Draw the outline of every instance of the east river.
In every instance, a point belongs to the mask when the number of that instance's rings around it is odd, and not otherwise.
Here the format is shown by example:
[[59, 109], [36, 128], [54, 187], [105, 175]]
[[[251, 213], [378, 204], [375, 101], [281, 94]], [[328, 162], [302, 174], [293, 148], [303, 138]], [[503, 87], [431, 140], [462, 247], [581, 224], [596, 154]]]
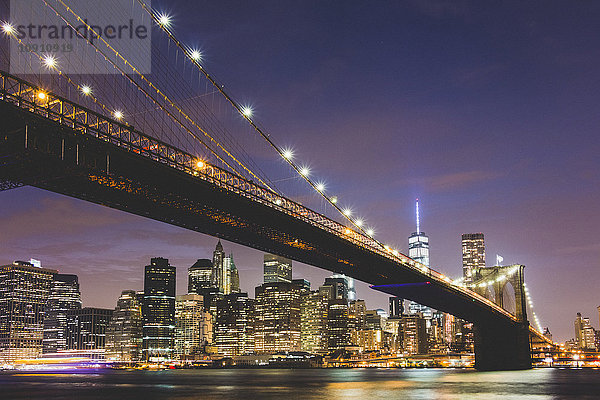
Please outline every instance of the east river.
[[217, 369], [204, 370], [128, 371], [109, 370], [96, 373], [76, 374], [43, 374], [23, 371], [0, 372], [0, 399], [112, 399], [135, 400], [171, 399], [175, 400], [204, 399], [363, 399], [368, 400], [383, 399], [600, 399], [600, 370], [590, 369], [539, 369], [524, 371], [490, 372], [478, 372], [471, 370], [429, 369]]

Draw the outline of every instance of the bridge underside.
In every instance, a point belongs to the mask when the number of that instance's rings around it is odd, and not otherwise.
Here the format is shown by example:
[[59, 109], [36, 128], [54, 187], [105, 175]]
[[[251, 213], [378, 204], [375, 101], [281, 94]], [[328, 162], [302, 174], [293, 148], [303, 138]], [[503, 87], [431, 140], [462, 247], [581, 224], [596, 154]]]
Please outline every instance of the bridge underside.
[[[429, 279], [428, 275], [403, 266], [387, 258], [269, 205], [253, 201], [248, 193], [232, 191], [107, 142], [71, 129], [5, 102], [0, 102], [0, 187], [5, 189], [22, 185], [30, 185], [225, 239], [263, 251], [280, 255], [375, 285], [382, 291], [416, 301], [475, 323], [487, 335], [493, 331], [484, 327], [496, 327], [502, 330], [517, 326], [505, 316], [451, 286]], [[390, 284], [413, 284], [393, 288], [380, 286]], [[506, 369], [505, 365], [495, 369]], [[492, 365], [484, 369], [494, 369]]]

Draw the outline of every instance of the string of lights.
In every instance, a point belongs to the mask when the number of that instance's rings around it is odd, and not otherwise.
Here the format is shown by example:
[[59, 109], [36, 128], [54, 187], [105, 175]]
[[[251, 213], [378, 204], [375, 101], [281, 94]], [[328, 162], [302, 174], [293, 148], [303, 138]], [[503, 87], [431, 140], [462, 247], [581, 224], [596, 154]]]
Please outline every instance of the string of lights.
[[298, 174], [303, 179], [336, 210], [357, 229], [369, 236], [373, 237], [375, 233], [374, 228], [366, 228], [363, 219], [353, 217], [353, 211], [348, 207], [343, 208], [338, 205], [338, 196], [328, 196], [325, 191], [325, 185], [323, 182], [314, 180], [310, 177], [311, 172], [308, 166], [298, 164], [293, 159], [294, 154], [291, 149], [278, 146], [273, 140], [253, 119], [253, 110], [250, 106], [241, 104], [235, 101], [224, 89], [224, 85], [219, 84], [212, 75], [208, 73], [201, 63], [201, 53], [179, 41], [171, 29], [172, 25], [171, 17], [167, 14], [155, 10], [150, 7], [142, 0], [137, 1], [142, 7], [151, 17], [173, 42], [177, 47], [181, 49], [188, 58], [205, 76], [213, 85], [262, 138], [264, 138], [267, 142]]
[[[169, 97], [148, 79], [126, 58], [112, 46], [100, 35], [96, 41], [102, 43], [121, 61], [127, 66], [157, 94], [161, 98], [177, 111], [184, 119], [190, 123], [207, 137], [210, 141], [224, 152], [241, 167], [250, 174], [267, 188], [273, 190], [271, 187], [232, 154], [204, 129], [201, 127]], [[182, 127], [187, 132], [209, 149], [216, 157], [233, 171], [238, 171], [215, 152], [199, 137], [181, 123], [172, 112], [163, 107], [162, 104], [136, 82], [116, 63], [109, 57], [90, 40], [84, 36], [85, 40], [101, 54], [104, 55], [106, 60], [143, 93]], [[80, 22], [92, 32], [93, 28], [71, 8], [61, 0], [57, 1]], [[76, 31], [76, 29], [68, 19], [54, 7], [45, 0], [43, 0], [46, 5], [69, 26]], [[124, 114], [121, 110], [117, 110], [113, 115], [120, 120], [124, 118]], [[166, 16], [162, 14], [157, 21], [167, 23]]]
[[538, 330], [543, 333], [542, 325], [536, 313], [535, 312], [533, 302], [526, 284], [524, 282], [524, 289], [526, 298], [533, 317], [533, 318]]

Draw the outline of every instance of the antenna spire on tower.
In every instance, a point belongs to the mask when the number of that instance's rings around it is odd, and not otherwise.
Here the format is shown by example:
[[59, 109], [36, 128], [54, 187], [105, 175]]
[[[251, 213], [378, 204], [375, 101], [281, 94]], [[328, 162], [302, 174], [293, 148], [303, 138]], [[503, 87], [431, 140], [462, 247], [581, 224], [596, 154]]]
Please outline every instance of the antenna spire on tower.
[[419, 208], [418, 197], [416, 200], [416, 230], [417, 234], [420, 233], [420, 223], [419, 212]]

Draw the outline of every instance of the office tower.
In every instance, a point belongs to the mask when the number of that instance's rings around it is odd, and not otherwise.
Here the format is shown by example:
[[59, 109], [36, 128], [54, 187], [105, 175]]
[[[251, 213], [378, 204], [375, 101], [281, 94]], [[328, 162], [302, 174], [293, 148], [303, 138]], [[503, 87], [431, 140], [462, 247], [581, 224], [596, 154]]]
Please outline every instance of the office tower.
[[140, 361], [142, 356], [142, 314], [140, 298], [134, 290], [124, 290], [119, 297], [108, 326], [106, 330], [106, 339], [105, 352], [107, 360], [122, 362], [133, 362]]
[[176, 296], [175, 309], [175, 358], [182, 360], [192, 360], [198, 358], [205, 352], [206, 346], [212, 342], [212, 319], [211, 314], [204, 310], [203, 296], [195, 294], [189, 294]]
[[255, 289], [256, 304], [255, 309], [255, 351], [259, 353], [271, 353], [281, 351], [300, 351], [300, 337], [301, 321], [300, 312], [301, 296], [310, 291], [310, 285], [307, 281], [299, 279], [291, 282], [277, 282], [265, 283]]
[[356, 300], [356, 293], [355, 288], [354, 279], [343, 274], [335, 274], [330, 277], [335, 279], [338, 278], [342, 279], [345, 281], [346, 293], [347, 299], [350, 301]]
[[213, 265], [211, 260], [207, 259], [198, 259], [188, 270], [188, 294], [201, 294], [198, 289], [206, 289], [212, 287], [212, 283]]
[[581, 313], [577, 313], [577, 316], [575, 322], [575, 336], [576, 344], [579, 349], [585, 350], [589, 350], [596, 351], [595, 336], [595, 330], [591, 325], [588, 317], [582, 318]]
[[383, 349], [384, 345], [384, 334], [382, 330], [351, 330], [349, 335], [352, 345], [359, 347], [361, 352], [370, 351], [379, 351]]
[[44, 310], [52, 287], [53, 277], [58, 271], [37, 267], [30, 263], [21, 261], [17, 261], [8, 265], [0, 266], [0, 363], [10, 363], [18, 359], [35, 358], [41, 354], [42, 350]]
[[88, 351], [105, 349], [106, 330], [112, 315], [113, 310], [89, 307], [84, 307], [86, 308], [67, 310], [67, 317], [68, 333], [67, 342], [68, 348], [72, 350], [77, 350]]
[[402, 317], [400, 324], [402, 344], [403, 350], [405, 354], [427, 354], [428, 350], [428, 341], [426, 325], [426, 321], [421, 314], [415, 315], [406, 315]]
[[404, 299], [397, 297], [390, 297], [389, 300], [389, 316], [392, 317], [401, 317], [404, 312]]
[[334, 276], [326, 278], [323, 287], [331, 287], [332, 295], [331, 299], [343, 300], [347, 302], [348, 300], [348, 282], [345, 276], [344, 277], [338, 276]]
[[231, 254], [223, 259], [224, 280], [223, 289], [223, 293], [226, 295], [231, 293], [235, 293], [239, 292], [239, 275], [233, 258], [233, 254]]
[[301, 299], [301, 310], [300, 314], [301, 334], [301, 350], [312, 353], [327, 353], [327, 334], [328, 312], [328, 299], [327, 295], [319, 291], [312, 291], [304, 294]]
[[264, 254], [264, 283], [284, 282], [289, 283], [292, 281], [292, 261], [284, 257], [274, 255], [270, 254]]
[[[416, 201], [416, 231], [411, 234], [408, 239], [409, 243], [409, 256], [416, 261], [421, 263], [427, 267], [431, 267], [430, 266], [429, 239], [427, 235], [420, 230], [420, 222], [419, 203], [417, 198]], [[433, 312], [431, 308], [412, 301], [408, 305], [408, 310], [410, 314], [415, 314], [422, 313], [426, 318], [431, 319]]]
[[176, 267], [169, 265], [169, 260], [162, 258], [151, 258], [151, 264], [145, 267], [144, 286], [144, 295], [142, 305], [143, 331], [143, 359], [150, 361], [162, 361], [172, 359], [174, 350], [175, 306], [175, 295]]
[[212, 286], [219, 288], [220, 292], [224, 294], [224, 288], [226, 277], [224, 266], [224, 262], [225, 254], [223, 250], [223, 246], [219, 240], [213, 253], [212, 266], [213, 264], [212, 277], [211, 275]]
[[77, 275], [63, 274], [56, 274], [53, 279], [52, 286], [45, 308], [43, 335], [43, 353], [54, 353], [58, 351], [67, 349], [67, 310], [81, 309], [82, 302]]
[[470, 283], [473, 279], [473, 268], [480, 267], [485, 267], [485, 252], [484, 233], [475, 233], [471, 234], [462, 234], [462, 249], [463, 273], [464, 283]]
[[350, 332], [349, 328], [348, 305], [347, 300], [333, 298], [329, 300], [328, 305], [328, 350], [331, 351], [343, 348], [350, 345]]
[[214, 330], [214, 342], [219, 354], [230, 357], [250, 353], [254, 351], [254, 311], [255, 301], [248, 298], [247, 293], [233, 293], [223, 296], [222, 299], [217, 300], [217, 313]]
[[230, 293], [239, 293], [240, 291], [240, 284], [239, 273], [237, 268], [235, 265], [233, 258], [233, 254], [230, 254], [229, 259], [228, 265], [230, 277]]
[[364, 300], [355, 300], [349, 302], [348, 309], [348, 316], [349, 320], [348, 325], [350, 330], [362, 330], [366, 329], [366, 312], [367, 314], [366, 304]]
[[409, 257], [416, 261], [421, 263], [428, 267], [430, 266], [429, 249], [429, 238], [425, 233], [420, 231], [420, 225], [419, 204], [417, 198], [416, 203], [416, 231], [412, 233], [409, 237]]
[[385, 324], [387, 317], [382, 309], [378, 309], [376, 310], [367, 310], [365, 316], [365, 329], [370, 330], [382, 330]]

